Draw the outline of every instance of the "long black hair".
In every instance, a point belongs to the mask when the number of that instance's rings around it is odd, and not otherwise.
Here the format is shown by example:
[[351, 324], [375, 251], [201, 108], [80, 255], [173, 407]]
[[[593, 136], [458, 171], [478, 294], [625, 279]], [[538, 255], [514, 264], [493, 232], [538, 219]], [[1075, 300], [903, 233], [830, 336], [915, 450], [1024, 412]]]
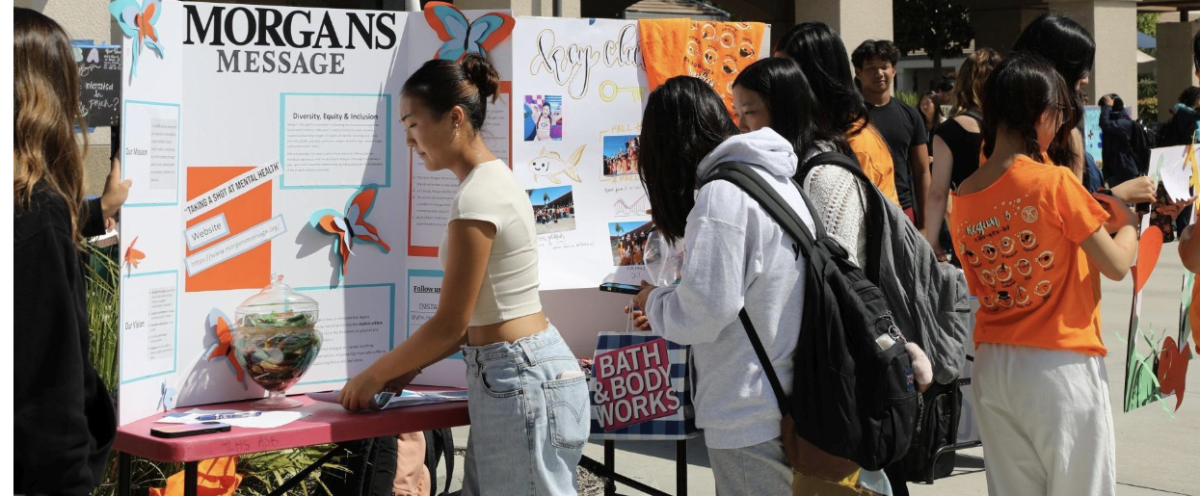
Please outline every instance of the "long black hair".
[[[982, 123], [984, 156], [990, 157], [994, 151], [1000, 126], [1020, 133], [1022, 140], [1020, 151], [1037, 161], [1042, 162], [1043, 157], [1039, 147], [1036, 127], [1039, 120], [1048, 110], [1066, 110], [1069, 106], [1072, 96], [1064, 80], [1049, 61], [1035, 54], [1017, 52], [999, 64], [989, 77], [985, 86], [982, 104], [985, 110]], [[1059, 127], [1056, 137], [1069, 133], [1071, 128], [1064, 125]]]
[[829, 141], [839, 146], [845, 142], [845, 137], [834, 129], [818, 127], [814, 116], [820, 107], [806, 77], [796, 62], [786, 58], [767, 58], [755, 62], [741, 72], [732, 85], [758, 93], [767, 105], [771, 118], [771, 128], [792, 144], [798, 156], [804, 156], [807, 149], [819, 141]]
[[738, 134], [738, 129], [729, 115], [723, 100], [707, 83], [691, 76], [677, 76], [668, 80], [649, 95], [642, 122], [638, 173], [649, 198], [652, 210], [652, 218], [658, 230], [669, 243], [683, 238], [688, 215], [695, 204], [694, 193], [697, 183], [697, 167], [702, 160], [728, 137]]
[[[775, 55], [790, 58], [798, 63], [819, 103], [814, 115], [817, 128], [824, 130], [834, 130], [846, 137], [857, 135], [869, 122], [869, 112], [861, 94], [855, 87], [848, 54], [843, 42], [835, 31], [827, 24], [820, 22], [805, 22], [796, 25], [785, 33], [776, 45]], [[843, 141], [837, 145], [842, 153], [853, 153]]]
[[419, 100], [439, 118], [457, 106], [462, 108], [474, 131], [478, 131], [482, 128], [486, 115], [486, 103], [488, 98], [495, 99], [499, 89], [500, 79], [495, 69], [483, 56], [470, 51], [459, 61], [436, 59], [426, 62], [405, 81], [401, 93]]
[[[1043, 14], [1037, 18], [1023, 31], [1014, 44], [1013, 51], [1034, 53], [1041, 56], [1050, 63], [1064, 80], [1072, 96], [1064, 115], [1063, 128], [1071, 130], [1083, 122], [1084, 106], [1082, 94], [1074, 89], [1077, 83], [1089, 75], [1094, 64], [1096, 47], [1094, 39], [1088, 30], [1074, 20], [1058, 14]], [[1068, 166], [1076, 162], [1078, 158], [1071, 147], [1069, 132], [1057, 138], [1048, 151], [1051, 160], [1058, 165]]]

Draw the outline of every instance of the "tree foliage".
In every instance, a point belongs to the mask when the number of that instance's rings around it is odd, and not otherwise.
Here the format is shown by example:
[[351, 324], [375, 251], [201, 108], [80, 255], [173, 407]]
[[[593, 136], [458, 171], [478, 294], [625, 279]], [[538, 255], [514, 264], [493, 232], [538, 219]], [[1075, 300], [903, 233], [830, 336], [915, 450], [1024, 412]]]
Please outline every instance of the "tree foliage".
[[974, 38], [974, 31], [969, 22], [969, 12], [967, 8], [953, 0], [895, 0], [893, 12], [894, 19], [895, 43], [903, 55], [922, 50], [934, 61], [934, 68], [940, 72], [943, 59], [960, 56]]
[[1138, 31], [1153, 37], [1156, 37], [1157, 33], [1157, 24], [1161, 17], [1162, 13], [1137, 13], [1137, 23]]

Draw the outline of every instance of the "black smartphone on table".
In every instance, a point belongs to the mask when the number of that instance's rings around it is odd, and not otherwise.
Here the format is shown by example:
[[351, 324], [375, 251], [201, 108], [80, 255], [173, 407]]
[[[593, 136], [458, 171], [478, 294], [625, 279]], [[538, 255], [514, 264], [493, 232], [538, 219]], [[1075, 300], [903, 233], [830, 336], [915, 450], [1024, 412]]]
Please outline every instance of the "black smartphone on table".
[[231, 428], [230, 424], [214, 421], [210, 421], [197, 424], [184, 424], [168, 425], [160, 427], [155, 427], [151, 429], [151, 435], [155, 437], [168, 438], [176, 438], [223, 432], [229, 432]]
[[601, 284], [599, 288], [601, 291], [624, 294], [635, 295], [639, 294], [642, 289], [639, 285], [624, 284], [608, 282]]

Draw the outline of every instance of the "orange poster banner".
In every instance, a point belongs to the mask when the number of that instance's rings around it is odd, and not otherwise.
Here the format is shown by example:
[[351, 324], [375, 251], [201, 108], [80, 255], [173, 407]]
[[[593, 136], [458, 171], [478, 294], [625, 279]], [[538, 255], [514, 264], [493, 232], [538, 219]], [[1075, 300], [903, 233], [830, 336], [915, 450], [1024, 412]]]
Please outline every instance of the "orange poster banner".
[[[195, 275], [188, 274], [185, 280], [185, 292], [232, 290], [237, 289], [259, 289], [270, 283], [271, 258], [271, 243], [268, 241], [262, 244]], [[229, 233], [212, 241], [219, 241], [251, 228], [270, 219], [272, 211], [272, 182], [268, 181], [256, 186], [251, 190], [187, 222], [186, 227], [190, 228], [211, 218], [224, 215]], [[228, 181], [255, 169], [255, 167], [189, 167], [186, 185], [187, 200], [191, 201]], [[186, 250], [186, 257], [204, 251], [208, 246]]]

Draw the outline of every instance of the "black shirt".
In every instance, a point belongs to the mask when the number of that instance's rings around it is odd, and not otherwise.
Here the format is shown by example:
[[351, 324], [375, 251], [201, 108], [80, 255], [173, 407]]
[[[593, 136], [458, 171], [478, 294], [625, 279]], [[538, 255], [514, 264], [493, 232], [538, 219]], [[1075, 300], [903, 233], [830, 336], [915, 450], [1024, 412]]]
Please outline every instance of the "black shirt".
[[891, 98], [887, 104], [880, 106], [874, 106], [869, 103], [871, 124], [877, 129], [889, 146], [893, 160], [897, 194], [902, 207], [908, 208], [914, 206], [914, 198], [911, 169], [909, 160], [911, 148], [929, 142], [923, 119], [918, 111], [895, 98]]
[[982, 142], [982, 134], [968, 131], [958, 122], [954, 119], [949, 119], [938, 127], [935, 135], [941, 137], [949, 149], [953, 162], [951, 174], [951, 189], [955, 189], [979, 168]]
[[[12, 490], [24, 494], [87, 495], [102, 482], [107, 455], [116, 433], [116, 418], [112, 402], [89, 358], [90, 339], [82, 262], [71, 228], [66, 201], [58, 194], [43, 186], [35, 190], [29, 205], [16, 207], [14, 229], [14, 351], [14, 451], [17, 455]], [[99, 203], [95, 201], [88, 205], [87, 216], [78, 217], [85, 235], [104, 232]]]

